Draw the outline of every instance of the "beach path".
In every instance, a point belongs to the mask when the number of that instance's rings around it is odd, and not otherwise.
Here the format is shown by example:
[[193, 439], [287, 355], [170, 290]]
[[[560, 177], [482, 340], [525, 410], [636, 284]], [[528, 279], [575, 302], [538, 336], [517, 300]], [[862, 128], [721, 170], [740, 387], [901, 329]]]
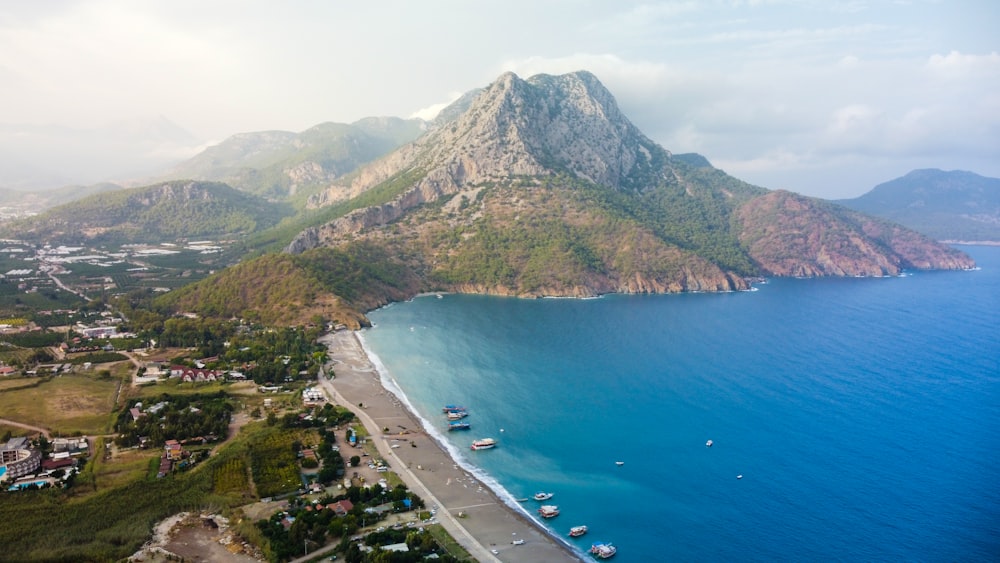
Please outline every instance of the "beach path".
[[[335, 377], [331, 380], [320, 375], [319, 381], [323, 389], [338, 403], [352, 410], [367, 429], [380, 454], [410, 489], [422, 498], [428, 507], [438, 506], [436, 517], [448, 532], [477, 560], [483, 562], [493, 561], [539, 563], [581, 561], [569, 548], [547, 534], [536, 524], [498, 499], [494, 493], [468, 472], [457, 465], [447, 452], [423, 430], [417, 418], [392, 394], [382, 386], [377, 372], [353, 331], [338, 331], [322, 337], [320, 341], [327, 346]], [[512, 540], [524, 540], [524, 544], [514, 545]]]

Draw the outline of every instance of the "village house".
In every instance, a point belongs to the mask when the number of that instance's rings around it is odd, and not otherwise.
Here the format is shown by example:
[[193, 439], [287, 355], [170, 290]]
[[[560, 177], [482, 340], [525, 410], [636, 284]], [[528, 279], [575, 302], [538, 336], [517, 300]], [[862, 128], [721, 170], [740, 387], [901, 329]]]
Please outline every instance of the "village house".
[[171, 439], [164, 442], [165, 456], [172, 461], [177, 461], [183, 459], [183, 452], [182, 445], [177, 440]]
[[332, 504], [327, 505], [327, 507], [333, 510], [337, 516], [345, 516], [352, 510], [354, 506], [352, 502], [348, 499], [344, 499], [339, 501]]
[[182, 382], [199, 382], [216, 381], [220, 379], [221, 373], [215, 370], [207, 370], [199, 368], [192, 368], [184, 366], [175, 366], [170, 366], [170, 378], [180, 378]]
[[318, 388], [315, 387], [311, 388], [307, 388], [303, 390], [303, 401], [305, 406], [313, 406], [325, 402], [326, 398], [323, 392]]
[[51, 442], [53, 452], [52, 456], [54, 459], [58, 453], [65, 453], [71, 456], [86, 455], [89, 451], [89, 440], [85, 437], [72, 437], [68, 438], [56, 437]]
[[108, 338], [116, 336], [118, 334], [116, 326], [106, 326], [88, 327], [78, 323], [73, 329], [87, 338]]

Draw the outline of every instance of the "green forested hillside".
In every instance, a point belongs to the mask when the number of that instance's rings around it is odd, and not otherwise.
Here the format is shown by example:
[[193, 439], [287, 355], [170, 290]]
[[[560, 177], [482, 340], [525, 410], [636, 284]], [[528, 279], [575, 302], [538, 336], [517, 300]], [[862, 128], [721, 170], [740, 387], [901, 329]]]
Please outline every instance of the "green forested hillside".
[[198, 238], [251, 233], [275, 224], [292, 210], [286, 205], [273, 203], [238, 191], [224, 184], [208, 182], [176, 181], [150, 186], [102, 193], [52, 209], [38, 216], [5, 225], [3, 232], [21, 239], [77, 243], [83, 241], [106, 242], [156, 242], [181, 238]]
[[299, 255], [269, 254], [235, 265], [203, 281], [164, 295], [157, 300], [157, 307], [176, 311], [195, 312], [208, 317], [243, 318], [268, 325], [304, 324], [322, 319], [358, 328], [367, 322], [362, 312], [394, 300], [403, 299], [420, 289], [420, 283], [401, 262], [386, 254], [382, 248], [368, 244], [353, 244], [340, 249], [319, 249]]
[[322, 123], [300, 133], [281, 131], [268, 131], [235, 135], [177, 166], [169, 173], [170, 177], [224, 182], [240, 190], [265, 197], [304, 203], [305, 199], [335, 179], [419, 136], [423, 131], [424, 123], [420, 120], [405, 120], [397, 118], [366, 118], [352, 124]]

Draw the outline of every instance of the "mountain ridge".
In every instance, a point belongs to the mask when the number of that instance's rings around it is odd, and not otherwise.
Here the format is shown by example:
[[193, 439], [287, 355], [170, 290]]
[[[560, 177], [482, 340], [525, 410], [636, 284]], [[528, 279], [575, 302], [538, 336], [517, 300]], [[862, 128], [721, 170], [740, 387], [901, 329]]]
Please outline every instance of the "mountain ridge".
[[955, 242], [985, 242], [1000, 243], [1000, 180], [961, 170], [916, 169], [903, 176], [880, 184], [856, 198], [836, 200], [841, 205], [903, 224], [937, 239]]
[[[622, 114], [613, 96], [592, 73], [583, 71], [559, 76], [539, 75], [524, 79], [507, 72], [485, 88], [474, 90], [443, 110], [419, 137], [334, 180], [308, 197], [293, 216], [288, 201], [278, 214], [277, 193], [269, 201], [215, 182], [213, 189], [273, 214], [253, 224], [236, 222], [240, 234], [253, 234], [240, 245], [250, 252], [240, 264], [160, 298], [170, 309], [232, 316], [246, 314], [280, 323], [299, 321], [312, 304], [346, 326], [364, 325], [363, 311], [428, 291], [466, 292], [527, 297], [746, 290], [754, 280], [769, 276], [894, 276], [906, 269], [972, 268], [972, 258], [901, 226], [822, 200], [752, 185], [724, 173], [699, 154], [674, 154], [649, 139]], [[302, 139], [272, 132], [277, 149], [264, 150], [281, 165], [273, 169], [287, 176], [289, 160], [276, 154]], [[377, 120], [353, 126], [322, 125], [312, 130], [318, 136], [347, 129], [386, 126]], [[252, 255], [280, 244], [286, 249], [285, 259]], [[255, 157], [251, 135], [247, 147], [231, 146], [248, 163]], [[292, 301], [280, 273], [301, 289]], [[256, 170], [265, 170], [273, 163], [255, 162]]]
[[[895, 275], [907, 268], [966, 268], [974, 264], [967, 256], [896, 226], [888, 227], [817, 199], [766, 190], [728, 176], [699, 155], [677, 157], [644, 136], [620, 111], [613, 97], [593, 74], [585, 71], [558, 76], [538, 75], [525, 80], [507, 72], [478, 94], [463, 114], [365, 167], [309, 202], [318, 207], [365, 196], [378, 200], [324, 224], [303, 230], [285, 250], [292, 253], [364, 240], [389, 247], [425, 278], [428, 288], [528, 296], [555, 295], [591, 295], [609, 292], [722, 291], [747, 288], [748, 279], [764, 275]], [[794, 219], [804, 212], [821, 220], [825, 233]], [[798, 237], [797, 250], [776, 261], [789, 237]], [[766, 227], [775, 225], [787, 231], [778, 237]], [[562, 264], [560, 271], [544, 271], [546, 264]], [[714, 269], [694, 265], [705, 258]], [[739, 210], [757, 199], [758, 206]], [[636, 243], [644, 249], [636, 258]]]

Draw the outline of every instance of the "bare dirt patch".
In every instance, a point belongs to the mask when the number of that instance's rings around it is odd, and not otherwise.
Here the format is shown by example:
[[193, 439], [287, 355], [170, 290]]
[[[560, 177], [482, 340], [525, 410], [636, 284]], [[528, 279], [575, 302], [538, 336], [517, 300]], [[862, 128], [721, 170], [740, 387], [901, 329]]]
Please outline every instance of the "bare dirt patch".
[[264, 560], [262, 555], [255, 547], [248, 544], [230, 530], [228, 519], [216, 514], [181, 513], [161, 522], [154, 532], [154, 539], [139, 552], [130, 557], [128, 561], [148, 563], [162, 563], [180, 557], [184, 561], [199, 561], [229, 563], [255, 563]]

